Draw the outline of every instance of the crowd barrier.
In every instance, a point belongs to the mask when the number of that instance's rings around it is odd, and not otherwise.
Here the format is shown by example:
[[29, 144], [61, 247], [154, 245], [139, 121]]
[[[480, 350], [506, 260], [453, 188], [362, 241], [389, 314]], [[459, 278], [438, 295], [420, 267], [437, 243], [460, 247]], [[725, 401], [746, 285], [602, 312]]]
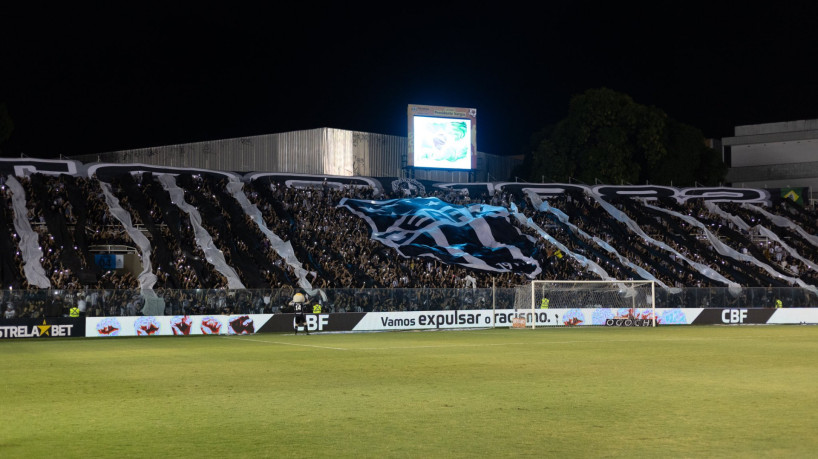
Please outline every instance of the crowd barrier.
[[[139, 291], [113, 290], [62, 291], [58, 290], [6, 291], [0, 294], [4, 312], [12, 308], [15, 318], [0, 320], [0, 338], [223, 334], [243, 334], [263, 332], [292, 332], [294, 316], [285, 309], [293, 294], [292, 289], [238, 290], [193, 290], [154, 291], [155, 295], [141, 295]], [[309, 305], [320, 304], [320, 312], [308, 315], [308, 329], [315, 331], [366, 331], [455, 328], [509, 327], [515, 314], [515, 288], [492, 289], [330, 289], [316, 292]], [[744, 288], [736, 296], [725, 288], [683, 288], [678, 294], [657, 288], [655, 318], [651, 309], [615, 309], [583, 304], [562, 305], [553, 300], [547, 309], [526, 310], [528, 323], [537, 326], [633, 326], [658, 325], [818, 323], [818, 297], [801, 288]], [[72, 317], [72, 307], [82, 311], [80, 318]]]
[[[533, 321], [535, 327], [605, 326], [610, 327], [650, 327], [654, 325], [652, 310], [616, 310], [605, 308], [553, 309], [522, 312], [511, 309], [493, 310], [416, 311], [330, 313], [307, 314], [306, 328], [300, 326], [299, 331], [322, 332], [350, 332], [485, 328], [511, 328], [516, 317], [524, 317], [529, 327]], [[152, 336], [231, 335], [245, 335], [259, 333], [289, 333], [294, 331], [295, 317], [290, 313], [269, 314], [151, 316], [22, 319], [4, 320], [0, 326], [0, 338], [40, 338]], [[779, 309], [759, 308], [743, 309], [721, 308], [660, 308], [655, 311], [656, 326], [679, 325], [717, 325], [818, 324], [818, 308], [795, 308]]]

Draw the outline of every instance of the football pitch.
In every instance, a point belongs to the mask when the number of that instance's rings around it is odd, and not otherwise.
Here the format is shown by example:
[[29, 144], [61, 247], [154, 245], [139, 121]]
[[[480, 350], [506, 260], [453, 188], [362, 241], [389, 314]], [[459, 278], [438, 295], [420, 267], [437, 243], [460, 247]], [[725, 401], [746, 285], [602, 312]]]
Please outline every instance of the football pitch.
[[3, 393], [0, 414], [0, 457], [638, 457], [812, 457], [818, 449], [818, 326], [687, 327], [643, 328], [581, 328], [291, 335], [271, 334], [231, 336], [16, 340], [0, 342]]

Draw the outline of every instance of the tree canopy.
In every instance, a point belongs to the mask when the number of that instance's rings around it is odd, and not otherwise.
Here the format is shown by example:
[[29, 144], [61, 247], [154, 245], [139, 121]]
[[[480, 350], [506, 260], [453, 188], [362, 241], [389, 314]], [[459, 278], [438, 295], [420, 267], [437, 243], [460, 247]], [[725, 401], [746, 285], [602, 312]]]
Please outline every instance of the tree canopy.
[[723, 180], [727, 170], [716, 151], [707, 146], [700, 130], [672, 119], [660, 109], [637, 104], [630, 96], [605, 88], [589, 90], [570, 99], [568, 116], [553, 126], [546, 128], [532, 136], [531, 150], [527, 153], [522, 176], [531, 181], [547, 180], [557, 182], [568, 182], [572, 178], [588, 184], [597, 181], [612, 184], [628, 183], [637, 184], [647, 183], [686, 186], [697, 182], [707, 185], [716, 185]]

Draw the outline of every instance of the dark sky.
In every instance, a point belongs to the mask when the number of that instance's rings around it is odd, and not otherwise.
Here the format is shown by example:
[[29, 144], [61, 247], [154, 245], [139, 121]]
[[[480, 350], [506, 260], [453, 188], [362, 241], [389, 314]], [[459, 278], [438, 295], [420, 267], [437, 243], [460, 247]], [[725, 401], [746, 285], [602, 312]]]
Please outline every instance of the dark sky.
[[409, 103], [478, 108], [478, 150], [496, 154], [518, 154], [533, 132], [566, 116], [569, 97], [591, 88], [607, 87], [632, 96], [638, 103], [660, 107], [671, 117], [702, 129], [706, 137], [731, 136], [735, 125], [818, 118], [817, 34], [815, 2], [753, 6], [744, 1], [715, 7], [691, 2], [653, 3], [647, 6], [623, 6], [614, 2], [581, 2], [543, 3], [535, 8], [492, 1], [487, 8], [470, 4], [448, 7], [403, 2], [358, 8], [346, 4], [328, 9], [320, 6], [214, 10], [153, 8], [129, 5], [130, 9], [91, 10], [34, 8], [24, 11], [0, 8], [0, 102], [5, 102], [16, 126], [11, 140], [1, 147], [5, 156], [53, 157], [326, 127], [406, 136], [406, 108]]

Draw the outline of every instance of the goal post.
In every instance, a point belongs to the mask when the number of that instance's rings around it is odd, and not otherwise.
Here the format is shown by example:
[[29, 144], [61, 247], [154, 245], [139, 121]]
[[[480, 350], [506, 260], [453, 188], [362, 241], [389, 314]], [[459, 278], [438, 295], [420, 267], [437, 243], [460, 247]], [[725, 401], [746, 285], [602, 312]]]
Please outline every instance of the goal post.
[[517, 287], [515, 293], [513, 317], [517, 319], [515, 328], [520, 328], [520, 322], [524, 321], [526, 329], [547, 326], [598, 325], [633, 326], [656, 326], [655, 291], [655, 282], [642, 280], [576, 281], [537, 280]]

